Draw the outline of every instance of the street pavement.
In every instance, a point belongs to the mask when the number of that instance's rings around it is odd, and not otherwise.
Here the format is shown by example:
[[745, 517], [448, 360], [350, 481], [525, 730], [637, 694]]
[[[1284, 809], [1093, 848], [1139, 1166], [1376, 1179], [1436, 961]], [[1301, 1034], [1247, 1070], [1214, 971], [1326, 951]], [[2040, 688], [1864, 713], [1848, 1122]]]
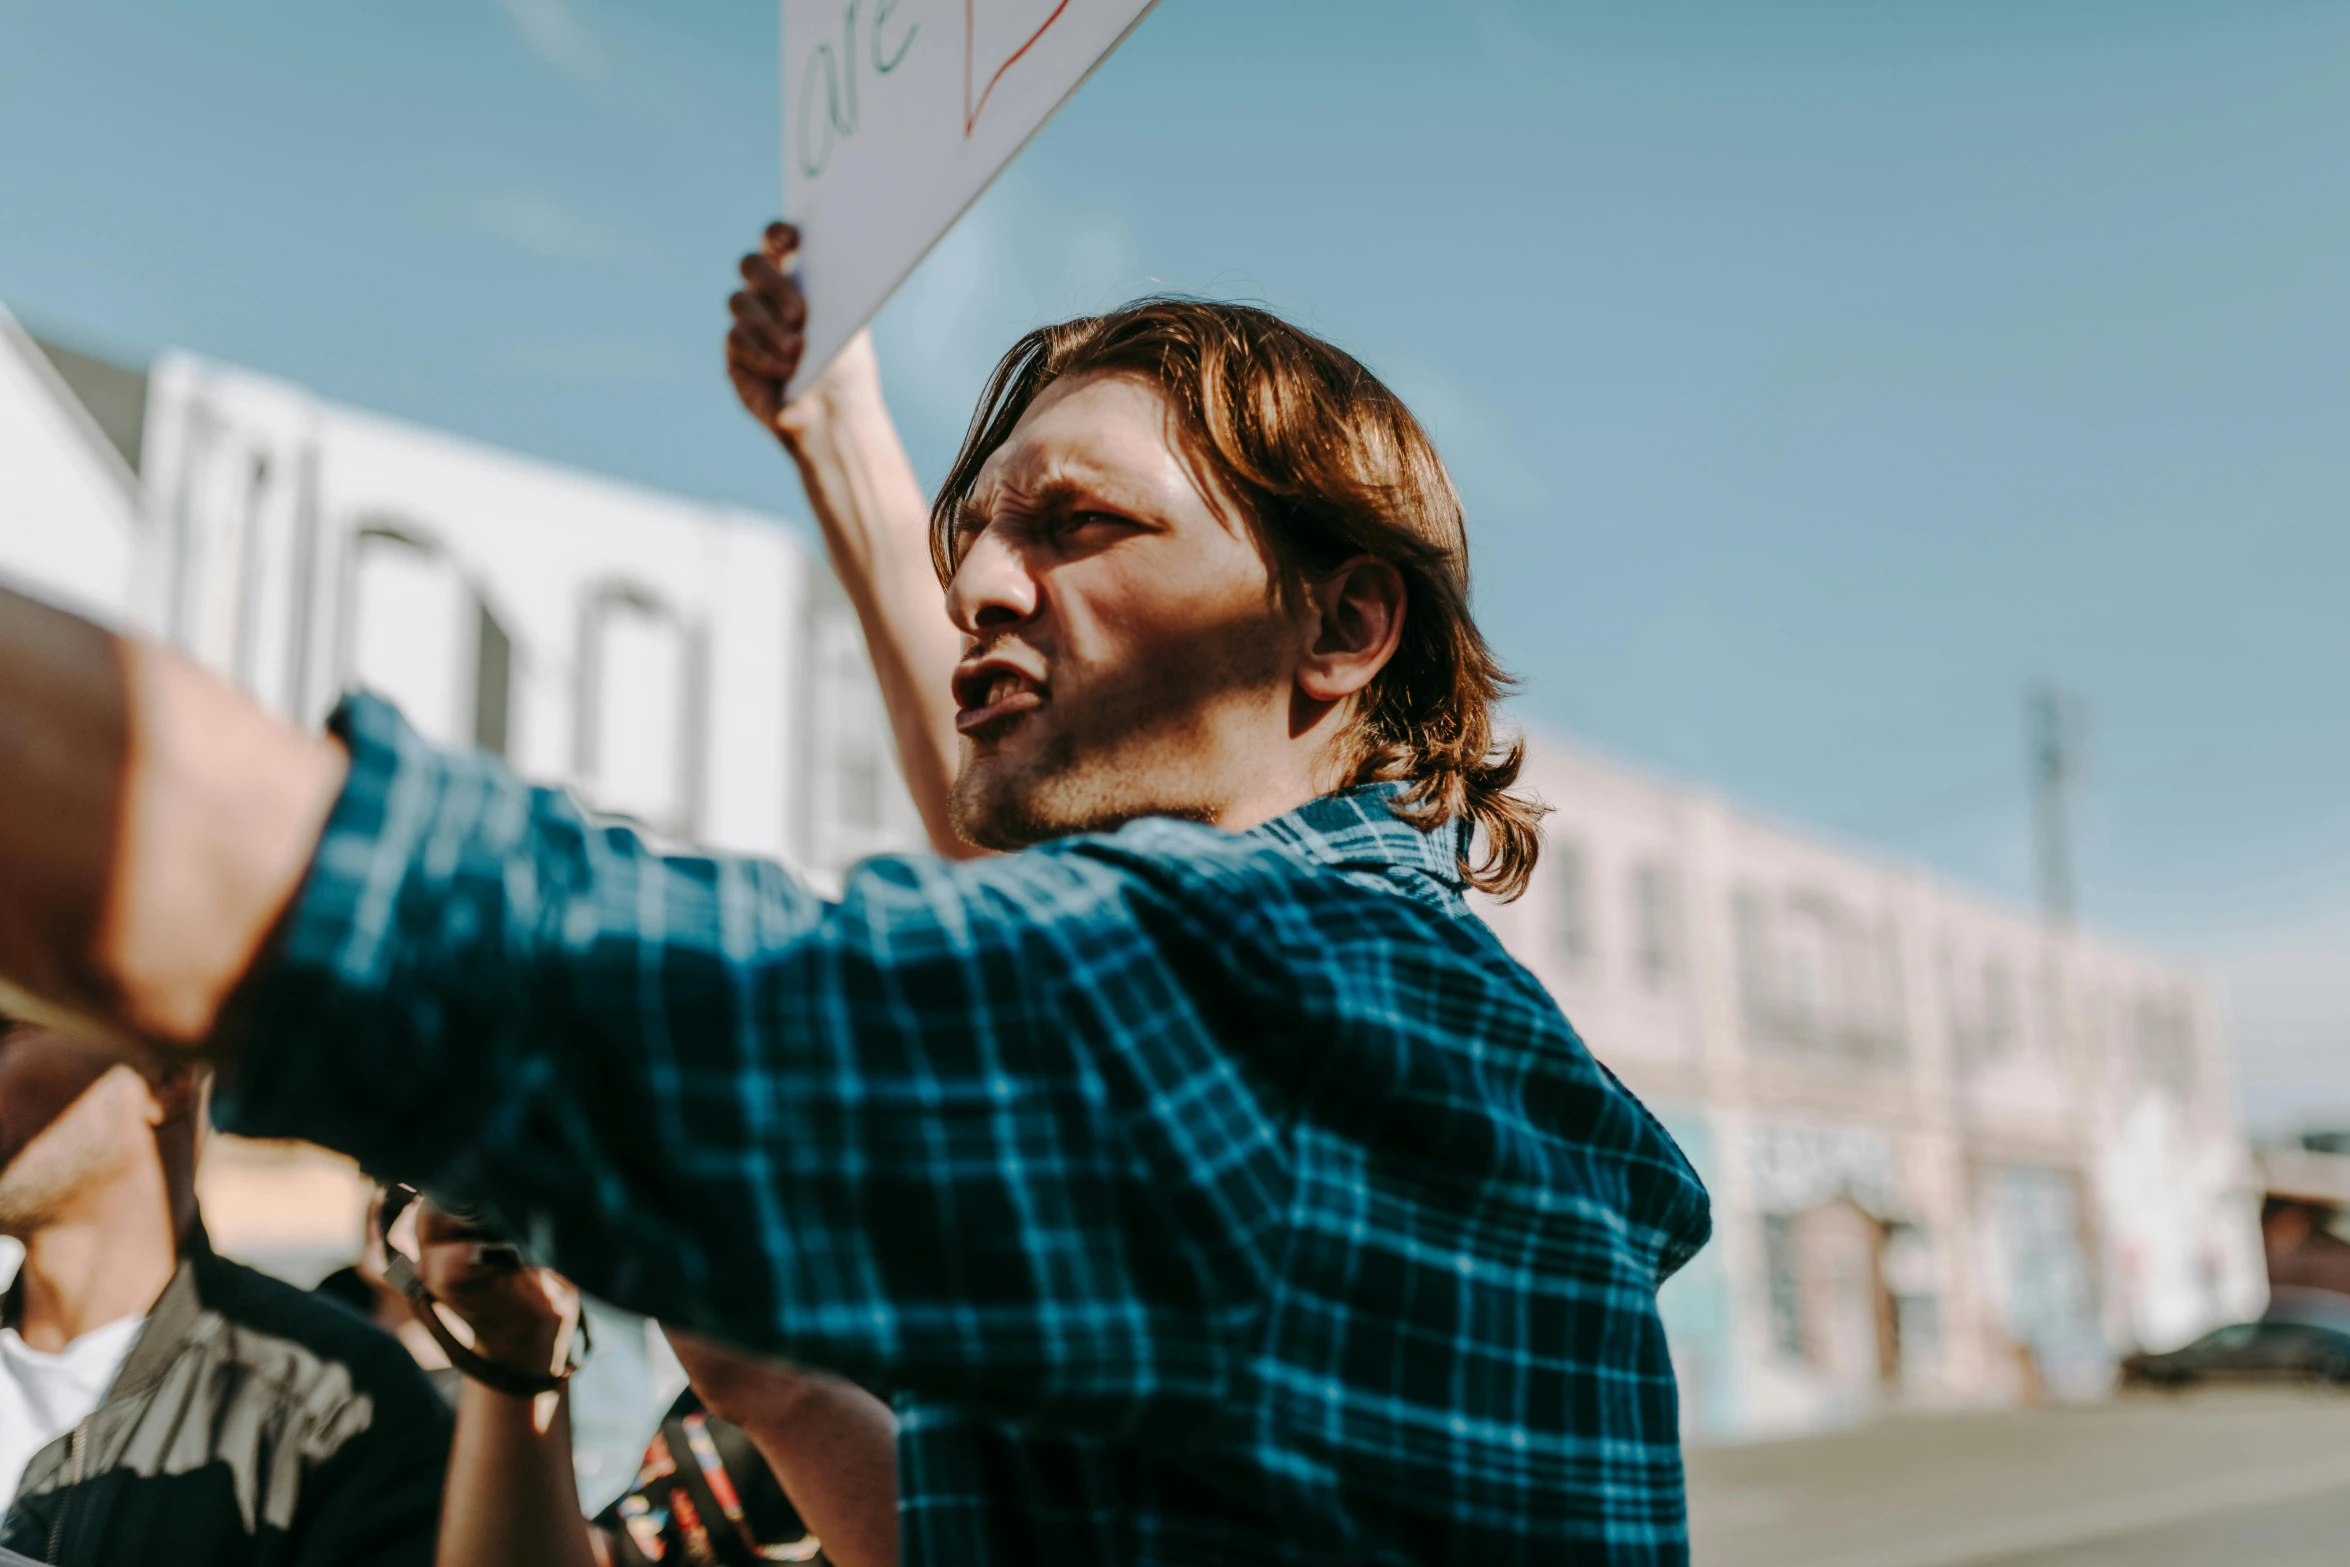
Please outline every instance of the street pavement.
[[1892, 1417], [1855, 1430], [1800, 1440], [1691, 1451], [1689, 1462], [1694, 1567], [2312, 1567], [2350, 1564], [2350, 1394], [2295, 1390], [2131, 1396], [2099, 1404], [1984, 1414]]

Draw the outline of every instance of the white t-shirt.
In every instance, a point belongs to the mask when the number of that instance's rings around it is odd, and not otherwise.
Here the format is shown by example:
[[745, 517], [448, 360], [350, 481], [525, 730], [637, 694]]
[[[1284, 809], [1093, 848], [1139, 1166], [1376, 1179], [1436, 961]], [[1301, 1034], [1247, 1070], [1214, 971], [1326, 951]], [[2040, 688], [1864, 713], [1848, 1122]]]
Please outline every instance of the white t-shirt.
[[91, 1414], [104, 1399], [145, 1322], [143, 1315], [128, 1317], [84, 1333], [54, 1355], [28, 1347], [14, 1327], [0, 1328], [0, 1511], [12, 1502], [26, 1466], [37, 1452]]

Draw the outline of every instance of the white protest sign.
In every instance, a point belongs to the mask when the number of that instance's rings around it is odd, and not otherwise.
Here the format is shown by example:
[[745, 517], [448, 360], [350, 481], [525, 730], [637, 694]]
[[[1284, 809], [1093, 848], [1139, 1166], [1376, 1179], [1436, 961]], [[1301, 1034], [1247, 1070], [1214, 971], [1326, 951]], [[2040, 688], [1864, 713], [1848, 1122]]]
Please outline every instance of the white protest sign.
[[793, 394], [823, 369], [996, 175], [1150, 9], [1155, 0], [782, 0], [785, 213], [803, 235], [798, 277], [810, 305], [806, 344]]

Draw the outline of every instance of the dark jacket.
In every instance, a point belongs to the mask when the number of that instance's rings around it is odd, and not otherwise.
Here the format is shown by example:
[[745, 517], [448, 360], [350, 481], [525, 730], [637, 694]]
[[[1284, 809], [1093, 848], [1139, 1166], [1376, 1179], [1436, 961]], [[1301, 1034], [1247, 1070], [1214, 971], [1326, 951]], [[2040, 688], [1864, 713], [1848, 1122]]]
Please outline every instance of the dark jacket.
[[347, 1567], [429, 1567], [452, 1428], [450, 1412], [398, 1340], [340, 1306], [213, 1255], [199, 1229], [100, 1409], [33, 1457], [0, 1528], [0, 1545], [61, 1567]]

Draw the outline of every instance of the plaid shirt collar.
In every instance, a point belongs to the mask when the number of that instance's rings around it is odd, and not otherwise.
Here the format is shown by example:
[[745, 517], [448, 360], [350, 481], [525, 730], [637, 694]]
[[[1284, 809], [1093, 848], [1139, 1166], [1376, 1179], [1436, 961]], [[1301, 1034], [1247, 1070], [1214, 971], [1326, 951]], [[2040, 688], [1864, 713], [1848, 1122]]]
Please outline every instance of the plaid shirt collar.
[[1461, 859], [1472, 826], [1456, 820], [1426, 832], [1393, 814], [1393, 804], [1408, 787], [1400, 782], [1381, 782], [1354, 787], [1315, 799], [1291, 812], [1248, 830], [1239, 836], [1269, 841], [1330, 870], [1380, 877], [1456, 913], [1466, 910]]

